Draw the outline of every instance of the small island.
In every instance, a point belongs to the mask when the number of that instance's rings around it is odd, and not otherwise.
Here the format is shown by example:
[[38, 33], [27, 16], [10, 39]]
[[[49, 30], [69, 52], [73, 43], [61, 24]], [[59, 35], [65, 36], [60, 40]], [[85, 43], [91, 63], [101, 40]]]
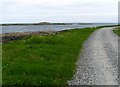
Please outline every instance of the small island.
[[30, 25], [93, 25], [95, 23], [56, 23], [44, 22], [40, 22], [36, 23], [17, 23], [5, 24], [0, 24], [0, 26], [5, 26], [18, 25], [25, 25], [23, 26]]

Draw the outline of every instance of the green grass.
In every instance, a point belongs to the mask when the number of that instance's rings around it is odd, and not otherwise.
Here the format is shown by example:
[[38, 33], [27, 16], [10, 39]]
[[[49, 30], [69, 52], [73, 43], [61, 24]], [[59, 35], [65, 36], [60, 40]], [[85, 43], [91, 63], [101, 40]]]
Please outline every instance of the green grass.
[[2, 83], [2, 45], [0, 43], [0, 87], [1, 87]]
[[87, 39], [91, 33], [97, 29], [98, 28], [85, 28], [87, 29], [82, 29], [80, 30], [76, 29], [58, 33], [59, 34], [43, 36], [40, 35], [28, 37], [21, 40], [11, 41], [2, 45], [2, 49], [3, 74], [2, 72], [3, 80], [3, 85], [65, 85], [67, 84], [67, 80], [70, 80], [75, 72], [76, 66], [76, 61], [77, 61], [80, 50], [82, 47], [84, 41], [87, 40]]
[[120, 28], [112, 30], [115, 32], [113, 33], [116, 33], [119, 37], [120, 35]]

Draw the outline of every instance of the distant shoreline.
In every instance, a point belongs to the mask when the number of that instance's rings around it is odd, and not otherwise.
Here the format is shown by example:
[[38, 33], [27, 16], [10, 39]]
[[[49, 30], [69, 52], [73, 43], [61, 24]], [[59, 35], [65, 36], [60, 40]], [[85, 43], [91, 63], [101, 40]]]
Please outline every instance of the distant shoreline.
[[0, 26], [14, 26], [12, 25], [16, 26], [25, 25], [23, 26], [32, 25], [87, 25], [100, 24], [118, 24], [116, 23], [15, 23], [13, 24], [0, 24]]
[[81, 25], [79, 24], [86, 25], [91, 24], [92, 25], [94, 23], [51, 23], [47, 24], [37, 23], [31, 23], [27, 24], [29, 23], [25, 23], [21, 24], [23, 23], [20, 23], [16, 24], [0, 24], [0, 26], [5, 26], [18, 25], [70, 25], [77, 24]]

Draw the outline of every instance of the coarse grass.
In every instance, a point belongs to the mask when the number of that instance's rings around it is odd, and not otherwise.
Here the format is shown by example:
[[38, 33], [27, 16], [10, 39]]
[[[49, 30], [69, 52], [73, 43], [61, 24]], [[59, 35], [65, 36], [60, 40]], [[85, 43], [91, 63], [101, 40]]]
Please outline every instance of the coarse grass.
[[54, 35], [38, 35], [25, 38], [21, 40], [11, 41], [3, 44], [2, 47], [2, 66], [3, 70], [2, 77], [3, 85], [33, 85], [37, 86], [42, 85], [67, 85], [67, 81], [71, 79], [74, 74], [76, 70], [76, 62], [78, 58], [79, 53], [85, 40], [87, 40], [87, 39], [91, 33], [93, 33], [97, 28], [88, 28], [84, 29], [75, 29], [62, 32], [59, 33]]
[[2, 44], [0, 44], [0, 87], [2, 86]]
[[113, 30], [115, 34], [116, 33], [119, 37], [120, 35], [120, 28], [115, 29]]

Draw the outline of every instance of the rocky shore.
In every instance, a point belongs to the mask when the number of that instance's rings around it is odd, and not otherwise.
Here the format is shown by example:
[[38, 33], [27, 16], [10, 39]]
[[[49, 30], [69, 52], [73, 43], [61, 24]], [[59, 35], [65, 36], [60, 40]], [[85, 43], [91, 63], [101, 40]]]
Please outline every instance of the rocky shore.
[[24, 32], [20, 33], [22, 32], [18, 33], [10, 33], [0, 34], [0, 43], [4, 43], [9, 41], [22, 39], [22, 38], [35, 35], [49, 35], [56, 34], [58, 32], [56, 31], [40, 31], [38, 32]]

